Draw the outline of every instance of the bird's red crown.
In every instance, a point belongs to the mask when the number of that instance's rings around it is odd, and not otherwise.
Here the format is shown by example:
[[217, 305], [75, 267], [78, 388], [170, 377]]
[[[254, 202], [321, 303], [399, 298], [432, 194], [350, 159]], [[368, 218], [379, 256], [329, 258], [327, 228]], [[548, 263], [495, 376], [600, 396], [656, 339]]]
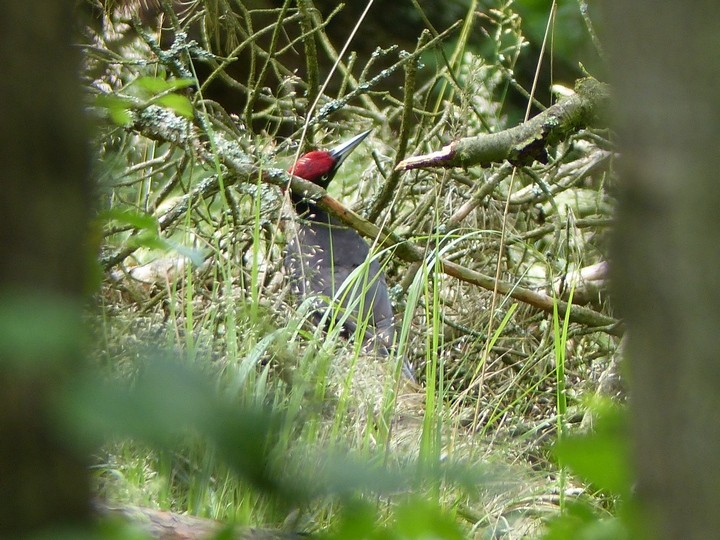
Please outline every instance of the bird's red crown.
[[300, 157], [295, 164], [289, 171], [291, 174], [312, 182], [319, 183], [320, 179], [331, 171], [337, 161], [326, 151], [312, 151]]

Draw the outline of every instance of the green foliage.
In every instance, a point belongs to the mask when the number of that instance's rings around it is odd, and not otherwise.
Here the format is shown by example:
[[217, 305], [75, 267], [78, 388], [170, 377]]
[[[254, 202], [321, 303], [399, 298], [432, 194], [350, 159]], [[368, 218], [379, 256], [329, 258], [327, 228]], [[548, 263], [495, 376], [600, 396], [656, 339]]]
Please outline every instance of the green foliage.
[[590, 406], [595, 415], [593, 431], [587, 434], [570, 435], [557, 442], [554, 452], [561, 466], [566, 467], [576, 475], [595, 488], [601, 490], [615, 501], [619, 518], [604, 512], [600, 512], [587, 500], [580, 500], [567, 503], [562, 514], [550, 521], [547, 532], [542, 540], [568, 540], [572, 539], [603, 540], [631, 538], [632, 522], [636, 517], [633, 510], [631, 493], [632, 479], [629, 450], [629, 435], [627, 423], [627, 410], [608, 401], [598, 401]]
[[[123, 49], [89, 59], [102, 65], [95, 104], [108, 115], [97, 140], [103, 259], [106, 275], [98, 300], [96, 367], [66, 393], [61, 421], [88, 447], [99, 446], [96, 469], [99, 493], [118, 503], [141, 504], [238, 523], [278, 525], [297, 513], [292, 529], [318, 531], [327, 538], [407, 538], [512, 537], [515, 528], [537, 536], [541, 521], [563, 512], [549, 531], [582, 531], [600, 522], [614, 523], [609, 511], [599, 512], [621, 481], [591, 469], [614, 450], [610, 443], [591, 445], [595, 458], [583, 462], [569, 423], [616, 346], [615, 338], [597, 334], [444, 275], [443, 260], [535, 290], [562, 293], [578, 269], [604, 259], [603, 227], [610, 210], [611, 154], [603, 134], [583, 134], [551, 151], [552, 163], [512, 170], [503, 166], [462, 171], [421, 171], [403, 176], [390, 204], [377, 220], [425, 249], [425, 259], [416, 266], [401, 259], [402, 248], [372, 247], [394, 290], [399, 323], [397, 353], [390, 363], [364, 355], [359, 334], [349, 344], [328, 311], [320, 327], [311, 327], [315, 307], [310, 299], [296, 306], [279, 276], [289, 221], [279, 189], [263, 184], [261, 172], [291, 161], [308, 111], [308, 89], [282, 51], [298, 51], [295, 12], [256, 10], [222, 14], [223, 25], [239, 50], [214, 50], [222, 35], [203, 35], [202, 43], [183, 41], [199, 20], [204, 32], [217, 28], [217, 5], [197, 0], [179, 18], [168, 17], [158, 40], [141, 32]], [[464, 30], [447, 67], [438, 47], [423, 52], [433, 70], [419, 66], [417, 90], [411, 98], [408, 153], [431, 152], [450, 139], [508, 128], [508, 94], [520, 89], [514, 71], [528, 44], [512, 2], [498, 1], [480, 16], [466, 3]], [[330, 96], [353, 97], [331, 117], [314, 112], [313, 142], [322, 148], [373, 124], [373, 134], [344, 165], [330, 191], [362, 214], [399, 161], [397, 124], [402, 112], [397, 83], [388, 91], [367, 81], [389, 74], [382, 64], [396, 62], [391, 52], [378, 52], [365, 63], [361, 54], [339, 70], [342, 80], [320, 97], [319, 108], [337, 106]], [[546, 504], [566, 469], [598, 491], [580, 499]], [[196, 72], [200, 61], [211, 66], [211, 80], [200, 80], [192, 101], [188, 98], [191, 79], [166, 77], [166, 73]], [[403, 356], [415, 363], [422, 387], [406, 389], [396, 367]], [[244, 177], [219, 159], [221, 151], [258, 169]], [[366, 265], [361, 265], [342, 291], [365, 287]], [[558, 449], [560, 468], [549, 457], [545, 436], [562, 439]], [[228, 101], [210, 94], [221, 83], [232, 91]], [[108, 62], [121, 54], [141, 58], [143, 62]], [[474, 50], [473, 35], [483, 35], [483, 55]], [[594, 309], [607, 310], [603, 297], [589, 299]], [[145, 114], [152, 105], [176, 114]], [[112, 50], [115, 43], [100, 35], [97, 41]], [[328, 38], [318, 25], [316, 38]]]
[[196, 82], [192, 79], [180, 79], [168, 80], [158, 77], [146, 77], [148, 76], [136, 79], [133, 84], [142, 89], [145, 96], [149, 98], [161, 94], [178, 90], [189, 87]]
[[101, 94], [95, 97], [95, 107], [102, 109], [106, 109], [112, 121], [117, 125], [122, 127], [129, 126], [132, 121], [132, 116], [131, 111], [135, 103], [134, 100], [128, 97]]
[[595, 509], [589, 504], [585, 502], [569, 502], [562, 516], [552, 520], [548, 526], [548, 531], [542, 536], [543, 540], [624, 540], [630, 538], [627, 528], [617, 518], [598, 515]]
[[555, 448], [555, 453], [561, 465], [566, 466], [579, 476], [597, 488], [627, 500], [630, 495], [632, 476], [630, 471], [629, 434], [627, 423], [627, 413], [625, 409], [608, 402], [596, 402], [591, 408], [597, 416], [591, 434], [568, 436], [559, 441]]
[[384, 525], [378, 524], [378, 517], [377, 509], [370, 503], [360, 500], [355, 500], [344, 505], [340, 517], [338, 525], [334, 530], [319, 536], [323, 540], [391, 540], [400, 539], [411, 540], [430, 539], [459, 540], [465, 537], [454, 519], [436, 504], [420, 498], [412, 498], [396, 507]]
[[151, 215], [126, 208], [122, 209], [118, 208], [111, 208], [100, 213], [98, 219], [102, 221], [113, 222], [123, 225], [128, 225], [136, 229], [141, 229], [155, 231], [158, 229], [158, 221], [156, 217]]
[[271, 492], [283, 489], [267, 466], [267, 449], [277, 432], [277, 422], [269, 412], [232, 403], [216, 396], [212, 380], [177, 362], [151, 354], [132, 383], [105, 382], [95, 373], [89, 373], [68, 390], [62, 410], [65, 414], [64, 422], [75, 432], [79, 440], [91, 447], [116, 437], [129, 437], [157, 448], [172, 448], [185, 437], [196, 435], [207, 439], [235, 472], [258, 487]]

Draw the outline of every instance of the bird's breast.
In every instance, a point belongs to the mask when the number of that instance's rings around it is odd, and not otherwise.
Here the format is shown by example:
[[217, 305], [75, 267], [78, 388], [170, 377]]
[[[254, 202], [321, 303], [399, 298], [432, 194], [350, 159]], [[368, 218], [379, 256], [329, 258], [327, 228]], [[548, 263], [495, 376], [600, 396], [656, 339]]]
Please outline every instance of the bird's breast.
[[369, 255], [369, 247], [360, 235], [353, 229], [328, 225], [320, 223], [307, 222], [298, 224], [296, 237], [292, 240], [290, 248], [296, 251], [301, 251], [303, 255], [307, 255], [311, 263], [320, 264], [331, 264], [336, 267], [356, 268], [365, 262]]

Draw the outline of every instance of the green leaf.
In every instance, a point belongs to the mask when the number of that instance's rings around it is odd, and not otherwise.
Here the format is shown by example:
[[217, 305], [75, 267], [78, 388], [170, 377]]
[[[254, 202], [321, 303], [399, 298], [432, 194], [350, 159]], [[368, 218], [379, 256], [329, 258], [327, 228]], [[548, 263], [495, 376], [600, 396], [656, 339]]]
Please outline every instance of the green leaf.
[[327, 539], [360, 540], [370, 539], [377, 537], [377, 525], [376, 527], [377, 514], [373, 506], [366, 501], [354, 500], [346, 503], [342, 509], [341, 519], [337, 530], [323, 536]]
[[194, 79], [179, 79], [167, 80], [160, 77], [142, 77], [133, 82], [134, 84], [145, 90], [146, 90], [152, 94], [156, 94], [171, 90], [176, 90], [188, 87], [194, 84]]
[[164, 359], [161, 352], [147, 351], [148, 360], [134, 383], [120, 381], [106, 382], [98, 375], [89, 372], [85, 377], [78, 377], [67, 393], [63, 408], [66, 418], [81, 441], [92, 446], [117, 435], [130, 436], [163, 447], [174, 442], [176, 437], [206, 423], [212, 415], [214, 393], [210, 382], [202, 375], [187, 368], [180, 363]]
[[134, 104], [133, 100], [129, 98], [113, 95], [98, 95], [95, 100], [95, 106], [106, 109], [112, 120], [115, 124], [122, 126], [128, 126], [132, 121], [132, 116], [130, 112]]
[[83, 376], [76, 377], [60, 398], [57, 409], [59, 425], [73, 434], [73, 440], [90, 448], [116, 437], [130, 437], [161, 449], [176, 448], [179, 440], [188, 437], [201, 436], [215, 447], [218, 456], [234, 471], [260, 489], [298, 494], [299, 490], [292, 481], [286, 487], [279, 483], [269, 462], [279, 425], [273, 414], [262, 408], [241, 406], [236, 402], [222, 399], [215, 390], [215, 382], [207, 375], [181, 361], [176, 351], [138, 351], [138, 356], [144, 359], [139, 372], [132, 381], [107, 381], [99, 374], [89, 371]]
[[185, 96], [177, 94], [167, 94], [157, 99], [156, 103], [172, 110], [178, 114], [186, 118], [193, 118], [193, 109], [191, 101]]
[[158, 226], [157, 219], [153, 216], [144, 212], [137, 211], [129, 209], [122, 209], [114, 208], [103, 212], [99, 214], [99, 219], [108, 221], [113, 220], [124, 225], [129, 225], [137, 229], [157, 230]]
[[402, 538], [415, 539], [430, 539], [434, 538], [448, 540], [462, 540], [464, 536], [458, 525], [450, 514], [446, 512], [436, 503], [417, 498], [413, 499], [399, 507], [396, 512], [397, 520], [397, 531]]
[[168, 241], [169, 246], [180, 255], [187, 258], [191, 261], [194, 266], [198, 266], [202, 265], [205, 259], [204, 253], [200, 250], [185, 246], [176, 242]]
[[632, 477], [630, 464], [628, 434], [625, 411], [617, 406], [601, 412], [597, 417], [594, 431], [588, 434], [565, 437], [555, 446], [555, 453], [561, 465], [566, 466], [575, 474], [594, 485], [611, 493], [627, 497], [630, 491]]
[[128, 247], [143, 247], [152, 250], [156, 250], [164, 252], [174, 251], [180, 255], [189, 259], [194, 266], [201, 266], [205, 258], [201, 251], [188, 247], [160, 236], [156, 230], [146, 230], [127, 239]]
[[169, 241], [163, 238], [153, 231], [145, 231], [129, 238], [127, 242], [128, 246], [135, 248], [142, 247], [150, 249], [159, 250], [165, 252], [172, 250], [174, 246]]
[[584, 502], [569, 501], [564, 512], [551, 520], [548, 524], [546, 533], [542, 536], [542, 540], [624, 540], [629, 538], [628, 530], [619, 519], [598, 516], [597, 511]]
[[120, 108], [113, 108], [109, 110], [109, 114], [112, 121], [117, 125], [123, 127], [129, 126], [132, 122], [132, 115], [128, 109]]
[[131, 107], [135, 102], [132, 98], [110, 94], [101, 94], [96, 96], [95, 101], [95, 105], [99, 107], [106, 108], [122, 107], [125, 108]]

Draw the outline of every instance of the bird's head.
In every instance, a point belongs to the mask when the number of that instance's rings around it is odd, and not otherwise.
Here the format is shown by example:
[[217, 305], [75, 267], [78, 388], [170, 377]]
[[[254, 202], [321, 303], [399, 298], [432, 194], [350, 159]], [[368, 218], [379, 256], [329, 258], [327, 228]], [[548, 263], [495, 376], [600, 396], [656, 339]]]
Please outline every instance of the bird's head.
[[289, 171], [291, 174], [312, 182], [326, 189], [343, 162], [347, 157], [367, 136], [371, 130], [368, 130], [346, 141], [334, 148], [328, 151], [321, 150], [308, 152], [299, 158], [295, 164]]

